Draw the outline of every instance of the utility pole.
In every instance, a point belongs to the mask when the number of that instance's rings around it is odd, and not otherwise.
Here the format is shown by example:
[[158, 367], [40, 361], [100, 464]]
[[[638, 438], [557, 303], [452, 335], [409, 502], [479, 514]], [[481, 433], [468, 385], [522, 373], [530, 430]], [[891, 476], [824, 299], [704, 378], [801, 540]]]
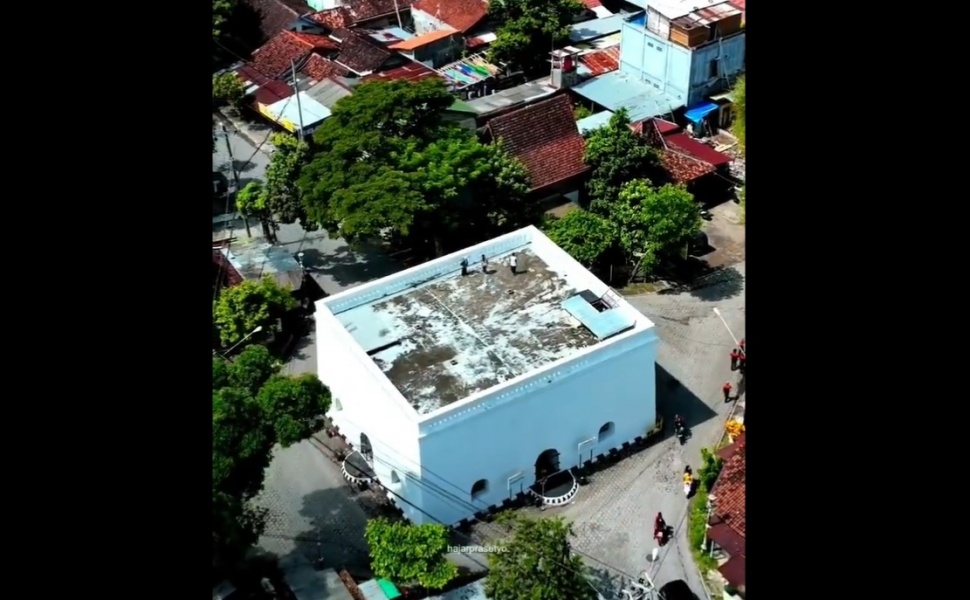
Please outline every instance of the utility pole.
[[394, 7], [397, 20], [399, 27], [403, 29], [403, 24], [400, 13], [397, 0], [394, 0]]
[[297, 104], [298, 118], [299, 124], [298, 137], [302, 142], [304, 138], [303, 131], [303, 116], [300, 97], [299, 94], [300, 92], [298, 88], [297, 75], [295, 64], [295, 60], [291, 60], [292, 84]]
[[[220, 122], [229, 159], [229, 166], [237, 195], [239, 191], [239, 178], [235, 167], [233, 154], [230, 139], [229, 132], [224, 123]], [[252, 237], [247, 216], [244, 214], [242, 215], [247, 237], [251, 238]], [[231, 192], [228, 188], [227, 191], [227, 201], [230, 199]], [[234, 205], [232, 209], [236, 209]]]

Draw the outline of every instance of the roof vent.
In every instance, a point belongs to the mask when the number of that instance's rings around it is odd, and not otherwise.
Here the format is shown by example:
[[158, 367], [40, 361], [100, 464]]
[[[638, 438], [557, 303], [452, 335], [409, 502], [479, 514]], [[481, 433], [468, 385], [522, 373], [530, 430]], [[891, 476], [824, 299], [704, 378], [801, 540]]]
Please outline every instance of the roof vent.
[[454, 365], [458, 365], [458, 361], [453, 359], [453, 360], [450, 361], [450, 364], [454, 366]]

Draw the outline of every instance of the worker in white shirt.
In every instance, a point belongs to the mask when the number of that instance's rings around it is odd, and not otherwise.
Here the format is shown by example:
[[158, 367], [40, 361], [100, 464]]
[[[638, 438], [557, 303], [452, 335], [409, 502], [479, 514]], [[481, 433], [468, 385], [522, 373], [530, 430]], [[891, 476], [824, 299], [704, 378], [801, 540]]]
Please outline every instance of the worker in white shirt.
[[517, 257], [514, 252], [509, 259], [509, 264], [512, 275], [517, 275]]

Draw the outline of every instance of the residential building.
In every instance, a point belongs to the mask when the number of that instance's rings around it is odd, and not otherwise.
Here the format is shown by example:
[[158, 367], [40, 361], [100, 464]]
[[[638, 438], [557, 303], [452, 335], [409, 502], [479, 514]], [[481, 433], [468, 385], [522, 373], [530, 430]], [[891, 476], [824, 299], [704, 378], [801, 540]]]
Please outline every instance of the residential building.
[[306, 88], [306, 94], [329, 110], [332, 110], [339, 100], [353, 94], [350, 87], [333, 78], [326, 78]]
[[729, 3], [736, 8], [741, 11], [742, 15], [742, 19], [741, 20], [743, 26], [745, 22], [745, 4], [746, 4], [745, 0], [729, 0]]
[[502, 143], [506, 151], [521, 161], [528, 172], [531, 190], [534, 197], [542, 200], [551, 197], [573, 193], [582, 188], [581, 181], [589, 169], [584, 161], [584, 140], [577, 130], [571, 102], [567, 96], [562, 94], [491, 119], [487, 123], [483, 137], [488, 140]]
[[299, 68], [304, 60], [312, 54], [318, 54], [322, 56], [333, 56], [341, 49], [337, 41], [325, 35], [309, 33], [299, 33], [286, 30], [280, 32], [253, 53], [253, 57], [249, 66], [270, 79], [289, 78], [294, 67]]
[[718, 570], [735, 593], [731, 596], [743, 595], [745, 587], [745, 516], [746, 512], [745, 455], [745, 435], [743, 431], [738, 438], [729, 446], [720, 450], [717, 454], [724, 461], [722, 469], [715, 484], [710, 492], [711, 506], [711, 514], [708, 524], [707, 537], [729, 558], [721, 561]]
[[547, 98], [555, 94], [559, 90], [551, 85], [548, 76], [529, 82], [507, 89], [475, 97], [467, 101], [467, 105], [475, 111], [479, 125], [485, 125], [490, 119]]
[[726, 186], [732, 185], [729, 167], [733, 159], [731, 156], [718, 151], [688, 134], [677, 123], [657, 118], [653, 118], [633, 125], [632, 129], [646, 140], [649, 145], [660, 151], [661, 161], [675, 183], [685, 184], [698, 200], [703, 200], [708, 192], [716, 195], [722, 192]]
[[617, 45], [601, 49], [597, 49], [585, 52], [578, 56], [579, 65], [576, 72], [579, 76], [594, 77], [615, 71], [619, 68], [620, 47], [618, 43]]
[[689, 108], [706, 101], [709, 96], [727, 90], [744, 68], [745, 58], [745, 33], [741, 26], [741, 12], [726, 0], [648, 0], [647, 11], [626, 18], [622, 30], [620, 69], [682, 103]]
[[599, 18], [608, 17], [613, 14], [611, 11], [603, 6], [600, 0], [581, 0], [586, 9]]
[[574, 44], [588, 43], [621, 32], [625, 16], [621, 14], [618, 14], [577, 23], [571, 26], [569, 36], [570, 42]]
[[282, 31], [293, 29], [302, 16], [312, 13], [313, 9], [303, 0], [241, 0], [243, 4], [258, 16], [260, 32], [264, 41], [272, 38]]
[[[574, 497], [579, 487], [569, 470], [640, 439], [656, 421], [655, 364], [658, 340], [653, 323], [534, 227], [528, 227], [316, 302], [318, 373], [334, 397], [328, 417], [346, 440], [373, 465], [373, 473], [405, 515], [415, 523], [455, 523], [529, 493], [550, 504], [560, 504]], [[556, 476], [571, 482], [553, 496], [543, 483]], [[487, 274], [482, 272], [481, 256], [488, 260]], [[509, 262], [513, 253], [518, 261], [514, 271]], [[461, 275], [463, 259], [469, 274]]]
[[388, 68], [404, 62], [403, 58], [382, 47], [370, 37], [368, 31], [355, 29], [338, 29], [333, 32], [330, 37], [339, 41], [339, 52], [332, 58], [335, 62], [357, 76], [365, 76], [387, 67]]
[[409, 21], [410, 6], [408, 0], [307, 0], [309, 5], [315, 12], [305, 17], [313, 22], [327, 26], [332, 30], [346, 27], [377, 28], [406, 25]]
[[576, 121], [576, 126], [581, 135], [585, 136], [594, 131], [607, 125], [614, 114], [612, 111], [602, 111]]
[[443, 66], [451, 62], [459, 56], [463, 48], [459, 32], [451, 27], [448, 27], [418, 35], [389, 45], [388, 49], [393, 50], [410, 59], [435, 68]]
[[411, 7], [411, 13], [414, 24], [415, 32], [420, 35], [433, 31], [449, 28], [456, 30], [463, 35], [467, 33], [482, 22], [487, 17], [487, 0], [416, 0]]

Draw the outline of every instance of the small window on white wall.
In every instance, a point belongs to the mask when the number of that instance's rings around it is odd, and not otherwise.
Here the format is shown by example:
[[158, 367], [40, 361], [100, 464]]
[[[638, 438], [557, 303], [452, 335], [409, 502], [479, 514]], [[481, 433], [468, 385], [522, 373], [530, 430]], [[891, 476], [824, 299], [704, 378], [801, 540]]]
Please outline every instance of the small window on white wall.
[[400, 484], [401, 481], [397, 471], [393, 470], [391, 472], [391, 483], [394, 484]]
[[488, 491], [488, 482], [484, 479], [480, 479], [472, 486], [471, 493], [472, 499], [477, 499]]
[[611, 437], [615, 430], [615, 426], [613, 422], [608, 422], [601, 426], [598, 435], [598, 442], [602, 442], [606, 440]]

